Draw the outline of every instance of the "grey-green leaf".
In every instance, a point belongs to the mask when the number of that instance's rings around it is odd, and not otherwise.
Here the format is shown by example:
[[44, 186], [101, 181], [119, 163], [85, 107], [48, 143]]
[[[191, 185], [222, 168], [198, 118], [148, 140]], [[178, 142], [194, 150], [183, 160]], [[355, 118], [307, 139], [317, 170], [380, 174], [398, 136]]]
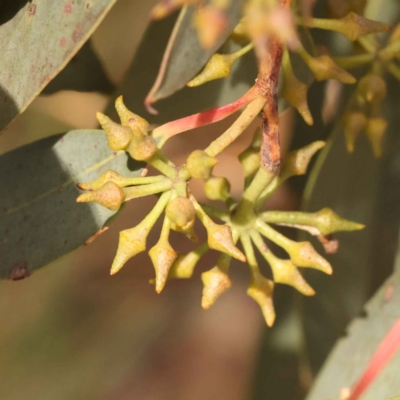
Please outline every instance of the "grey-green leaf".
[[66, 134], [48, 138], [25, 146], [0, 157], [0, 252], [1, 256], [0, 279], [20, 279], [30, 274], [35, 270], [44, 266], [82, 245], [103, 226], [113, 213], [102, 206], [92, 203], [76, 204], [76, 198], [80, 193], [75, 183], [95, 180], [108, 169], [113, 169], [122, 174], [130, 176], [140, 173], [141, 164], [128, 162], [128, 158], [125, 152], [112, 152], [108, 149], [105, 133], [100, 130], [76, 130]]
[[79, 49], [98, 25], [116, 0], [66, 1], [42, 0], [27, 3], [16, 13], [9, 14], [7, 21], [0, 26], [0, 46], [1, 50], [0, 67], [0, 104], [2, 104], [0, 116], [0, 130], [9, 124], [19, 113], [23, 112], [28, 105], [65, 65]]
[[188, 6], [183, 8], [177, 20], [167, 48], [164, 54], [164, 58], [156, 81], [148, 97], [148, 101], [152, 103], [161, 99], [169, 96], [185, 86], [189, 80], [195, 76], [211, 57], [222, 45], [226, 41], [236, 25], [240, 21], [243, 4], [243, 0], [232, 0], [226, 12], [228, 19], [228, 27], [215, 43], [213, 47], [205, 49], [200, 45], [197, 32], [193, 22], [196, 9], [194, 6]]
[[[361, 376], [379, 345], [389, 331], [400, 316], [399, 308], [400, 302], [400, 258], [398, 252], [395, 272], [381, 287], [365, 307], [366, 318], [357, 318], [350, 326], [346, 337], [337, 343], [329, 357], [309, 395], [306, 400], [316, 400], [332, 398], [339, 398], [340, 389], [353, 387]], [[400, 351], [397, 352], [361, 398], [366, 400], [383, 399], [393, 396], [400, 392], [399, 370], [400, 366]]]
[[107, 94], [112, 93], [115, 89], [100, 61], [98, 56], [92, 46], [89, 39], [73, 58], [69, 62], [66, 66], [44, 89], [41, 94], [49, 95], [61, 90], [70, 90], [82, 92], [97, 92]]
[[[257, 69], [254, 55], [250, 53], [238, 60], [233, 66], [231, 75], [225, 79], [216, 80], [195, 88], [183, 88], [166, 99], [160, 100], [157, 104], [158, 115], [149, 114], [144, 104], [144, 100], [156, 78], [163, 53], [167, 44], [167, 41], [175, 22], [173, 16], [159, 21], [154, 21], [148, 27], [141, 42], [131, 66], [121, 86], [121, 90], [117, 95], [123, 95], [125, 103], [129, 109], [145, 118], [153, 124], [160, 124], [208, 109], [232, 102], [244, 94], [253, 85], [257, 75]], [[107, 110], [106, 114], [116, 118], [115, 107], [111, 103]], [[234, 51], [235, 44], [229, 43], [223, 50], [227, 52]], [[202, 67], [199, 64], [198, 69]]]

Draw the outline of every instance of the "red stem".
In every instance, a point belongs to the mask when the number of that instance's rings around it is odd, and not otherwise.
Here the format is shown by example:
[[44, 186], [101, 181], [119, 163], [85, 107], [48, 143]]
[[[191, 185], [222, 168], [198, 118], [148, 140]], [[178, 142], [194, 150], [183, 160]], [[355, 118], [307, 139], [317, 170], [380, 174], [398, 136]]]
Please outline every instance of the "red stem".
[[384, 368], [400, 347], [400, 318], [399, 318], [382, 341], [374, 354], [362, 376], [354, 387], [348, 400], [358, 400], [363, 393], [370, 385]]
[[172, 121], [154, 129], [153, 133], [153, 137], [165, 137], [167, 138], [185, 131], [199, 127], [219, 121], [227, 117], [246, 105], [257, 96], [259, 92], [255, 86], [254, 86], [242, 97], [232, 103], [212, 109], [173, 121]]

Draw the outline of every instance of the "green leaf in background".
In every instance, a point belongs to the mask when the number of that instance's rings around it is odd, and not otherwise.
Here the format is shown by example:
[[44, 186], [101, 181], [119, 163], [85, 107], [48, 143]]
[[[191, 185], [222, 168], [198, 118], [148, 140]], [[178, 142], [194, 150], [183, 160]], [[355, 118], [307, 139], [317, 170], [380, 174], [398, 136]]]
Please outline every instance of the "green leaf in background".
[[106, 94], [110, 94], [116, 89], [109, 79], [89, 39], [73, 58], [69, 62], [66, 66], [44, 89], [41, 94], [49, 95], [61, 90], [70, 90], [82, 92], [98, 92]]
[[189, 80], [195, 76], [211, 57], [224, 43], [240, 20], [243, 4], [243, 0], [232, 0], [226, 12], [228, 19], [228, 24], [227, 28], [217, 41], [213, 47], [205, 49], [200, 45], [197, 31], [193, 22], [196, 9], [194, 6], [187, 6], [182, 9], [170, 37], [156, 81], [148, 96], [149, 103], [153, 103], [161, 99], [169, 96], [185, 86]]
[[25, 2], [25, 6], [18, 10], [17, 5], [21, 5], [21, 1], [7, 4], [2, 11], [15, 10], [11, 13], [6, 13], [9, 20], [2, 19], [3, 23], [0, 27], [0, 48], [2, 49], [0, 63], [0, 104], [2, 104], [2, 111], [0, 115], [0, 130], [7, 126], [19, 113], [23, 112], [28, 105], [75, 54], [99, 24], [116, 0], [76, 1], [64, 1], [42, 0], [38, 2]]
[[[347, 336], [338, 342], [329, 357], [309, 395], [306, 400], [316, 400], [332, 398], [338, 398], [341, 388], [352, 387], [358, 381], [379, 345], [393, 325], [400, 318], [400, 258], [398, 253], [395, 273], [386, 281], [365, 307], [366, 317], [356, 319], [347, 330]], [[388, 364], [377, 377], [362, 397], [363, 400], [369, 400], [384, 399], [394, 395], [400, 391], [399, 371], [400, 367], [400, 354], [398, 350]]]
[[[227, 79], [216, 80], [195, 88], [185, 87], [166, 99], [160, 100], [157, 104], [158, 115], [149, 114], [144, 104], [144, 100], [156, 79], [164, 51], [175, 22], [176, 16], [172, 16], [160, 21], [153, 21], [146, 31], [129, 70], [118, 94], [122, 94], [128, 108], [155, 124], [160, 124], [208, 109], [232, 102], [241, 96], [253, 85], [257, 75], [257, 69], [254, 55], [248, 54], [236, 62], [233, 66], [231, 75]], [[197, 64], [185, 82], [181, 81], [181, 87], [185, 85], [189, 79], [193, 77], [209, 58], [209, 53], [202, 64]], [[111, 103], [105, 114], [116, 117], [116, 111]], [[170, 74], [176, 74], [176, 79], [181, 78], [181, 69], [170, 70]], [[224, 50], [233, 52], [235, 44], [229, 43]], [[196, 58], [200, 57], [205, 50], [198, 48], [194, 49], [200, 53]], [[190, 39], [189, 35], [184, 36]]]
[[75, 183], [95, 180], [109, 168], [127, 176], [139, 173], [140, 164], [129, 162], [125, 152], [112, 153], [108, 148], [105, 133], [100, 130], [77, 130], [36, 142], [0, 156], [0, 244], [1, 263], [0, 268], [0, 279], [20, 279], [75, 249], [81, 245], [101, 228], [113, 213], [100, 205], [91, 203], [77, 204], [76, 197], [80, 194]]

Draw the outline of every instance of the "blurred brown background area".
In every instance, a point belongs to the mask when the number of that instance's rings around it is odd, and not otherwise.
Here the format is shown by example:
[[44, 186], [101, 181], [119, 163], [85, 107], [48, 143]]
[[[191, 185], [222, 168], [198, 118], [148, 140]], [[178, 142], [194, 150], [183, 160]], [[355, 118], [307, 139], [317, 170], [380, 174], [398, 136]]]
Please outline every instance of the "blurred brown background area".
[[[265, 326], [259, 307], [246, 293], [249, 277], [247, 268], [237, 263], [232, 265], [233, 287], [206, 313], [200, 306], [202, 288], [200, 274], [214, 265], [215, 253], [203, 258], [192, 279], [168, 282], [162, 294], [157, 295], [148, 281], [154, 276], [153, 268], [146, 254], [141, 254], [129, 262], [118, 275], [110, 277], [109, 270], [117, 246], [118, 232], [139, 222], [154, 204], [154, 199], [144, 198], [131, 202], [110, 229], [91, 244], [39, 271], [28, 279], [16, 282], [0, 282], [0, 400], [30, 399], [35, 400], [73, 399], [126, 400], [130, 399], [179, 400], [215, 399], [232, 400], [250, 398], [252, 382]], [[49, 96], [39, 96], [0, 138], [0, 154], [43, 137], [70, 130], [98, 127], [94, 112], [105, 109], [109, 99], [106, 95], [62, 91]], [[94, 35], [92, 41], [112, 82], [118, 86], [128, 68], [147, 22], [143, 17], [154, 3], [119, 0]], [[233, 118], [203, 129], [185, 133], [171, 140], [165, 150], [176, 163], [183, 163], [191, 150], [202, 148], [232, 123]], [[237, 199], [243, 187], [243, 179], [237, 156], [249, 143], [257, 122], [219, 158], [215, 173], [226, 176], [232, 183], [232, 193]], [[275, 343], [288, 353], [295, 352], [299, 340], [296, 336], [295, 322], [278, 315]], [[269, 206], [279, 209], [297, 208], [298, 200], [286, 185], [271, 198]], [[283, 147], [287, 149], [294, 115], [289, 110], [282, 118]], [[173, 241], [180, 252], [188, 251], [193, 244], [179, 236], [174, 236]], [[202, 200], [201, 183], [193, 182], [190, 188]], [[285, 340], [281, 334], [286, 326], [289, 331], [288, 340], [292, 345], [281, 345]], [[291, 304], [292, 296], [280, 296], [278, 287], [278, 301]], [[283, 386], [289, 374], [297, 372], [282, 370]], [[159, 225], [149, 241], [149, 247], [156, 239]], [[290, 398], [278, 396], [271, 393], [271, 398]]]

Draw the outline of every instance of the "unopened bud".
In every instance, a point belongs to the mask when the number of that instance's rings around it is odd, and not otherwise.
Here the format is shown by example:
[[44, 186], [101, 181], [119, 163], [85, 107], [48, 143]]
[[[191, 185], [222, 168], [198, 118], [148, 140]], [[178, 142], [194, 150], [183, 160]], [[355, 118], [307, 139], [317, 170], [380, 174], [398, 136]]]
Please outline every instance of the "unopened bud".
[[93, 191], [89, 191], [79, 196], [76, 201], [79, 203], [84, 202], [95, 202], [109, 209], [114, 211], [120, 208], [125, 199], [125, 195], [123, 190], [116, 184], [112, 182], [107, 182], [98, 189]]
[[359, 39], [359, 38], [370, 34], [387, 31], [391, 29], [390, 25], [386, 24], [382, 22], [370, 20], [357, 14], [353, 12], [351, 12], [340, 20], [336, 21], [336, 30], [346, 36], [349, 40], [354, 41]]
[[140, 137], [133, 137], [133, 138], [127, 150], [132, 158], [138, 161], [144, 161], [148, 160], [156, 153], [157, 149], [157, 144], [155, 140], [152, 136], [142, 136]]
[[343, 114], [342, 119], [342, 123], [344, 128], [344, 132], [346, 143], [346, 145], [348, 152], [352, 153], [354, 150], [355, 141], [360, 133], [365, 127], [367, 122], [365, 114], [359, 111], [348, 111]]
[[191, 200], [183, 196], [179, 196], [169, 202], [166, 208], [165, 212], [168, 219], [170, 220], [172, 229], [182, 231], [186, 231], [190, 230], [193, 226], [195, 219], [195, 210]]
[[108, 171], [104, 172], [102, 176], [96, 180], [92, 182], [81, 183], [77, 184], [78, 188], [82, 190], [86, 190], [90, 191], [99, 189], [100, 188], [107, 182], [113, 182], [120, 186], [119, 183], [127, 179], [113, 170], [106, 170]]
[[260, 306], [267, 325], [270, 327], [274, 324], [275, 318], [276, 316], [273, 303], [273, 298], [274, 282], [264, 277], [259, 273], [253, 273], [252, 281], [246, 293], [255, 300]]
[[230, 288], [232, 283], [230, 279], [226, 273], [217, 266], [206, 272], [202, 273], [201, 278], [203, 283], [202, 308], [207, 309], [215, 302], [220, 295]]
[[319, 255], [310, 242], [304, 241], [306, 242], [294, 242], [289, 246], [285, 247], [285, 249], [288, 253], [293, 264], [299, 267], [306, 267], [315, 269], [323, 272], [329, 275], [333, 274], [332, 273], [332, 268], [329, 262], [321, 256]]
[[232, 236], [231, 228], [227, 225], [220, 225], [216, 224], [210, 219], [205, 226], [208, 236], [208, 244], [210, 248], [227, 254], [243, 262], [246, 262], [246, 258], [242, 252], [235, 246]]
[[177, 9], [187, 4], [194, 4], [198, 2], [198, 0], [162, 0], [157, 3], [153, 8], [150, 13], [150, 17], [157, 20], [165, 18]]
[[335, 63], [330, 56], [324, 55], [317, 57], [313, 57], [307, 54], [308, 55], [303, 54], [303, 58], [311, 70], [317, 80], [320, 81], [334, 79], [346, 84], [353, 84], [357, 81], [352, 75], [337, 65]]
[[296, 289], [303, 294], [307, 296], [311, 296], [315, 294], [315, 292], [308, 284], [302, 276], [299, 271], [297, 267], [289, 260], [283, 260], [278, 258], [270, 252], [268, 254], [268, 261], [271, 267], [273, 273], [274, 281], [277, 283], [286, 284], [292, 286]]
[[114, 122], [104, 114], [97, 112], [96, 116], [98, 121], [107, 135], [108, 143], [109, 148], [114, 151], [125, 150], [128, 146], [131, 140], [133, 135], [132, 131], [129, 127], [123, 126]]
[[300, 114], [308, 125], [313, 125], [313, 119], [310, 111], [308, 105], [307, 98], [308, 86], [299, 80], [297, 78], [294, 74], [291, 64], [289, 55], [287, 51], [285, 51], [282, 62], [284, 74], [284, 81], [281, 93], [282, 97], [290, 104], [297, 109]]
[[230, 194], [230, 183], [226, 178], [222, 177], [210, 177], [205, 183], [204, 191], [207, 198], [211, 200], [220, 200], [225, 201], [229, 198]]
[[385, 80], [381, 76], [371, 73], [369, 73], [361, 78], [358, 84], [357, 90], [357, 94], [363, 98], [370, 103], [378, 103], [382, 101], [386, 97], [387, 91], [387, 86]]
[[231, 34], [231, 39], [235, 42], [241, 45], [244, 45], [248, 43], [250, 39], [246, 28], [246, 20], [245, 22], [246, 17], [244, 17], [234, 29]]
[[292, 151], [287, 154], [284, 161], [280, 178], [282, 181], [292, 176], [300, 175], [304, 175], [306, 173], [308, 165], [311, 159], [316, 152], [325, 146], [325, 141], [316, 141], [298, 150]]
[[365, 131], [369, 141], [370, 141], [375, 158], [380, 158], [382, 155], [382, 146], [383, 138], [387, 128], [388, 122], [383, 118], [368, 118]]
[[364, 225], [347, 220], [341, 217], [329, 208], [324, 208], [319, 211], [313, 214], [312, 213], [314, 223], [313, 226], [315, 226], [324, 237], [332, 233], [342, 231], [353, 231], [363, 229]]
[[142, 224], [140, 224], [135, 227], [130, 229], [121, 231], [119, 235], [119, 242], [118, 246], [117, 253], [113, 261], [110, 273], [112, 275], [116, 274], [124, 265], [129, 259], [142, 252], [146, 250], [146, 240], [149, 233], [148, 227]]
[[192, 87], [199, 86], [207, 82], [214, 80], [228, 77], [230, 75], [232, 63], [236, 60], [229, 56], [231, 55], [214, 54], [208, 62], [205, 67], [203, 71], [189, 82], [188, 81], [187, 86]]
[[179, 255], [173, 264], [169, 272], [169, 278], [179, 278], [183, 279], [192, 277], [193, 272], [196, 265], [200, 259], [208, 250], [208, 245], [204, 244], [192, 251], [185, 255]]
[[119, 96], [115, 102], [115, 107], [120, 118], [122, 125], [129, 127], [135, 132], [139, 129], [142, 134], [147, 134], [149, 126], [149, 122], [144, 119], [138, 115], [128, 110], [123, 101], [123, 97]]
[[167, 280], [170, 268], [175, 260], [177, 259], [178, 255], [171, 246], [168, 240], [160, 238], [159, 242], [149, 250], [149, 255], [152, 261], [155, 271], [156, 276], [155, 281], [155, 288], [157, 293], [160, 293], [163, 289]]
[[186, 161], [186, 166], [189, 173], [193, 178], [200, 179], [206, 179], [210, 177], [213, 168], [218, 161], [214, 158], [209, 156], [202, 150], [194, 150], [189, 156]]

